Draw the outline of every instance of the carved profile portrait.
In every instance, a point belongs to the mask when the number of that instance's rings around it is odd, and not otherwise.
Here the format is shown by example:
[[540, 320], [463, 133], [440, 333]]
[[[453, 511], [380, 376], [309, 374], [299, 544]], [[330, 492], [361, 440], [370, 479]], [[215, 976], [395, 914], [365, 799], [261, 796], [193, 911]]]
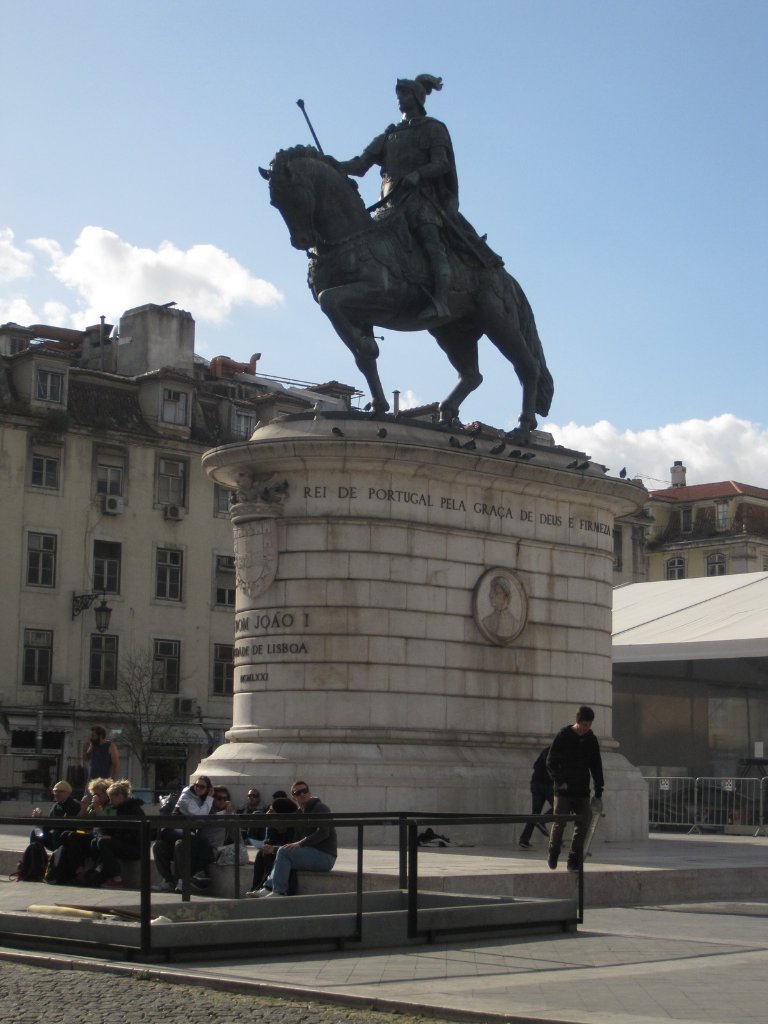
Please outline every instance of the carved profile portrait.
[[492, 643], [502, 646], [509, 646], [519, 635], [526, 624], [527, 616], [527, 598], [522, 585], [512, 571], [504, 568], [494, 568], [486, 571], [477, 582], [474, 593], [473, 606], [474, 619], [481, 633]]

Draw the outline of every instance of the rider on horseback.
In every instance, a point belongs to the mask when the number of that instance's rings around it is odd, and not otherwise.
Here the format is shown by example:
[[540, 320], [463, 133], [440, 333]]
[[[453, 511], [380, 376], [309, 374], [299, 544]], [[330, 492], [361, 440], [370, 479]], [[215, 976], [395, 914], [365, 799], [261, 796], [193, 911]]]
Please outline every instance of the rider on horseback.
[[[402, 210], [411, 233], [416, 237], [429, 261], [433, 283], [432, 302], [421, 314], [422, 319], [449, 318], [448, 295], [451, 272], [442, 232], [446, 226], [461, 238], [467, 234], [456, 225], [471, 227], [458, 213], [458, 186], [453, 148], [448, 130], [442, 122], [427, 116], [424, 104], [428, 93], [442, 89], [442, 79], [429, 75], [418, 75], [415, 80], [397, 79], [396, 93], [402, 120], [398, 125], [391, 125], [368, 146], [361, 155], [346, 161], [333, 161], [343, 173], [362, 176], [375, 164], [380, 165], [382, 178], [381, 195], [383, 208]], [[475, 245], [469, 245], [476, 256]]]

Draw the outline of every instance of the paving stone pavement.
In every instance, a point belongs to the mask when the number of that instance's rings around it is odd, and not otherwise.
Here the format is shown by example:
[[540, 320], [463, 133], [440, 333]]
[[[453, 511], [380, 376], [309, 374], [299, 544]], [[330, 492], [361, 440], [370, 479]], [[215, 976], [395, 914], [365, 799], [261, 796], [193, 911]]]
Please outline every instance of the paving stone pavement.
[[[361, 951], [294, 953], [268, 957], [208, 960], [143, 967], [102, 961], [93, 954], [78, 961], [84, 972], [69, 971], [75, 957], [58, 958], [59, 972], [41, 971], [39, 964], [54, 964], [54, 957], [0, 950], [0, 1019], [4, 1024], [136, 1022], [171, 1024], [213, 1019], [221, 1023], [269, 1015], [270, 1023], [365, 1024], [388, 1021], [393, 1010], [404, 1023], [426, 1015], [435, 1020], [512, 1022], [522, 1024], [764, 1024], [768, 1011], [768, 898], [764, 887], [749, 898], [734, 899], [740, 878], [764, 878], [768, 857], [768, 837], [668, 838], [625, 853], [625, 870], [637, 864], [665, 879], [653, 905], [589, 908], [577, 933]], [[674, 869], [683, 867], [701, 874], [701, 902], [676, 903]], [[0, 907], [29, 902], [18, 886], [0, 884]], [[475, 875], [484, 862], [476, 855], [466, 858], [465, 872]], [[716, 867], [720, 894], [704, 876]], [[601, 866], [590, 866], [594, 886], [601, 885]], [[161, 987], [154, 978], [182, 983]]]
[[[519, 1024], [764, 1024], [768, 1005], [768, 902], [722, 902], [707, 904], [595, 910], [577, 934], [363, 952], [294, 954], [278, 957], [130, 967], [83, 957], [80, 971], [68, 969], [71, 962], [59, 957], [57, 972], [33, 965], [37, 955], [0, 951], [0, 1008], [6, 1024], [69, 1024], [85, 1016], [89, 1024], [180, 1024], [215, 1019], [217, 1024], [268, 1019], [270, 1024], [412, 1022], [427, 1016], [434, 1020], [515, 1022]], [[55, 960], [42, 954], [37, 961], [54, 966]]]
[[209, 1024], [213, 1021], [219, 1024], [332, 1024], [408, 1024], [418, 1018], [372, 1010], [360, 1010], [319, 1003], [308, 999], [282, 1000], [267, 996], [211, 990], [183, 984], [166, 984], [139, 972], [133, 975], [104, 974], [62, 969], [54, 971], [19, 961], [0, 961], [0, 1011], [4, 1024], [72, 1024], [83, 1021], [93, 1024]]

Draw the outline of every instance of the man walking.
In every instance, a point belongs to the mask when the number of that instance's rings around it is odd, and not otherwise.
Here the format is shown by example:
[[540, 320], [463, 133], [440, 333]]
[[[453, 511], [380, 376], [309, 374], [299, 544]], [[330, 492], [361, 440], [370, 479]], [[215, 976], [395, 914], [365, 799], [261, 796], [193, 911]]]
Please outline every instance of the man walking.
[[[306, 824], [303, 828], [298, 820], [295, 831], [300, 837], [297, 841], [286, 844], [276, 849], [274, 865], [261, 890], [254, 894], [257, 898], [283, 896], [287, 895], [291, 869], [317, 872], [332, 871], [337, 855], [337, 840], [335, 828], [331, 823]], [[308, 785], [299, 779], [291, 787], [291, 796], [298, 806], [300, 814], [330, 813], [330, 808], [318, 798], [312, 797]]]
[[[534, 762], [530, 785], [532, 806], [531, 813], [537, 815], [541, 813], [545, 803], [549, 803], [551, 808], [554, 801], [552, 780], [547, 768], [547, 759], [549, 752], [549, 747], [545, 747]], [[545, 836], [549, 835], [543, 824], [528, 821], [525, 826], [520, 836], [518, 846], [525, 851], [531, 848], [531, 837], [536, 826]]]
[[[592, 731], [594, 712], [589, 706], [580, 706], [577, 711], [574, 723], [561, 729], [552, 742], [547, 760], [547, 768], [553, 781], [555, 814], [577, 814], [567, 865], [568, 870], [578, 871], [582, 863], [584, 841], [590, 813], [590, 775], [594, 782], [595, 798], [601, 800], [604, 784], [603, 772], [599, 744]], [[552, 870], [557, 867], [565, 827], [564, 823], [554, 822], [550, 834], [548, 865]]]

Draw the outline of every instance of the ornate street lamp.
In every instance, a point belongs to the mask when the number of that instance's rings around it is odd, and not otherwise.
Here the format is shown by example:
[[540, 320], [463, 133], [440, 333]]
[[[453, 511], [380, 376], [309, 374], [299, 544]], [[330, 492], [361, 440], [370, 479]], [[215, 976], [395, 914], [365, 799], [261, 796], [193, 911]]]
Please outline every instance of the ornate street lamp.
[[95, 600], [100, 597], [101, 599], [100, 603], [95, 609], [96, 627], [99, 633], [105, 633], [109, 627], [112, 610], [107, 604], [104, 592], [101, 594], [92, 593], [79, 595], [73, 593], [72, 606], [72, 619], [74, 620], [81, 612], [90, 608]]

